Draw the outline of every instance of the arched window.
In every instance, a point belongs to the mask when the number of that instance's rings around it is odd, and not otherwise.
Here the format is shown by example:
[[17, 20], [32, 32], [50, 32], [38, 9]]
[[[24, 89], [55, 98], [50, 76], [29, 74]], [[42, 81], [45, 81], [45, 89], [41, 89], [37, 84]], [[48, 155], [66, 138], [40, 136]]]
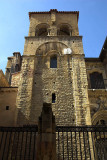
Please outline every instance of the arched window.
[[58, 35], [70, 35], [70, 30], [68, 26], [69, 25], [64, 24], [66, 25], [61, 25], [58, 30]]
[[94, 73], [90, 74], [90, 80], [91, 88], [94, 89], [104, 89], [105, 87], [103, 78], [102, 74], [97, 72], [92, 72]]
[[36, 29], [35, 36], [47, 36], [48, 34], [48, 28], [47, 24], [41, 24], [37, 26]]
[[39, 28], [38, 35], [39, 36], [47, 36], [48, 35], [47, 28], [41, 28], [40, 30]]
[[50, 57], [50, 68], [57, 68], [57, 56], [56, 55], [52, 55], [54, 56]]

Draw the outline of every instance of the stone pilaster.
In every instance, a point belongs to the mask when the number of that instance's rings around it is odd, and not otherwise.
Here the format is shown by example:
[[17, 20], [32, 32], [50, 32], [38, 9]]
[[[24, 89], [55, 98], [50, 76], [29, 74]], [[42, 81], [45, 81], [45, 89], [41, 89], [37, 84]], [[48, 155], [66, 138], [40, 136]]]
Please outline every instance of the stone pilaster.
[[17, 120], [17, 124], [20, 125], [27, 124], [29, 123], [29, 119], [31, 111], [31, 107], [32, 91], [33, 78], [34, 68], [34, 58], [29, 56], [24, 56], [23, 58], [22, 65], [21, 78], [18, 90], [17, 101], [17, 114], [16, 116]]
[[76, 119], [75, 120], [75, 124], [78, 125], [91, 125], [90, 112], [89, 106], [88, 93], [88, 86], [86, 70], [84, 58], [84, 55], [78, 55], [74, 54], [73, 56], [72, 54], [72, 67], [73, 77], [72, 75], [73, 83], [73, 91], [74, 101], [75, 115]]

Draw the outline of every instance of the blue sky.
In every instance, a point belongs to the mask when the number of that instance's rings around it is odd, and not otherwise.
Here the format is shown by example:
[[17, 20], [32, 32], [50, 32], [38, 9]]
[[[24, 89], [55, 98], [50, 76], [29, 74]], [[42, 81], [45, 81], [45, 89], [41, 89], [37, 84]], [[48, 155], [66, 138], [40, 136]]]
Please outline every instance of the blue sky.
[[7, 61], [7, 57], [12, 56], [13, 52], [17, 52], [18, 51], [22, 53], [20, 54], [23, 54], [25, 38], [24, 37], [28, 35], [29, 25], [29, 21], [28, 12], [35, 11], [48, 11], [51, 9], [56, 9], [60, 11], [79, 11], [79, 34], [83, 36], [83, 44], [84, 52], [86, 57], [98, 57], [100, 53], [102, 46], [107, 35], [107, 0], [0, 0], [0, 69], [2, 69], [5, 73], [5, 69]]

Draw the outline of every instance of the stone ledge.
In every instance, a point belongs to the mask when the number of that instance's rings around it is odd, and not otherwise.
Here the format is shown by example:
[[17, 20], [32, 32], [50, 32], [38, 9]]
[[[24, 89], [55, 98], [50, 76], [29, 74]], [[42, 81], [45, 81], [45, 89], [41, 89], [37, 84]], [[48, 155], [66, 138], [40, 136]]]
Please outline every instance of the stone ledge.
[[42, 39], [42, 41], [45, 40], [45, 41], [48, 40], [57, 40], [55, 39], [63, 41], [63, 39], [66, 40], [75, 40], [82, 39], [82, 36], [43, 36], [45, 37], [41, 36], [38, 37], [34, 36], [25, 36], [25, 39], [32, 39], [30, 40], [34, 39], [32, 40], [37, 40], [37, 41]]
[[97, 97], [102, 96], [107, 97], [107, 89], [88, 89], [88, 96], [91, 97]]
[[0, 92], [17, 92], [18, 91], [18, 87], [0, 87]]

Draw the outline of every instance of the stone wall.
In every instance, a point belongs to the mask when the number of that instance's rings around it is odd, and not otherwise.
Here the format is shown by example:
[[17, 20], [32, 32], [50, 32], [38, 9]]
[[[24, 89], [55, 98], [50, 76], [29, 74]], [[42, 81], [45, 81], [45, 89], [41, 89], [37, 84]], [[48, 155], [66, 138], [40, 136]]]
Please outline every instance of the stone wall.
[[17, 107], [17, 111], [18, 109], [17, 114], [18, 114], [17, 117], [17, 122], [19, 125], [24, 124], [28, 124], [30, 120], [31, 112], [31, 107], [32, 91], [33, 76], [34, 72], [34, 57], [28, 56], [24, 56], [22, 62], [22, 67], [21, 74], [20, 76], [21, 80], [19, 84], [17, 99], [17, 103], [16, 101]]
[[49, 30], [52, 30], [50, 31], [54, 30], [53, 33], [55, 30], [56, 35], [57, 33], [57, 31], [60, 25], [62, 24], [66, 24], [70, 26], [72, 31], [72, 35], [74, 36], [78, 36], [79, 35], [78, 26], [77, 14], [75, 13], [76, 14], [71, 13], [67, 14], [63, 14], [63, 15], [59, 13], [55, 14], [54, 12], [55, 18], [56, 16], [55, 21], [55, 25], [53, 25], [51, 17], [51, 14], [32, 14], [30, 18], [30, 23], [29, 32], [29, 36], [35, 36], [36, 28], [37, 26], [41, 24], [45, 24], [49, 25]]
[[88, 91], [90, 106], [91, 116], [92, 120], [92, 124], [95, 125], [99, 122], [97, 121], [104, 120], [105, 122], [106, 125], [107, 123], [107, 90], [103, 89], [102, 90], [100, 89], [98, 90], [90, 90]]
[[11, 85], [13, 87], [18, 87], [21, 79], [20, 78], [20, 74], [22, 73], [18, 72], [16, 72], [12, 74]]
[[[42, 110], [42, 107], [44, 102], [48, 103], [52, 103], [52, 106], [52, 111], [56, 118], [56, 124], [61, 125], [80, 125], [91, 124], [90, 115], [87, 86], [88, 86], [87, 80], [86, 71], [82, 41], [82, 36], [79, 36], [78, 27], [78, 12], [60, 13], [55, 10], [47, 13], [30, 13], [30, 19], [29, 36], [25, 38], [24, 53], [22, 64], [21, 76], [21, 80], [19, 86], [17, 99], [18, 117], [18, 124], [21, 125], [28, 123], [33, 124], [37, 124], [38, 118]], [[48, 26], [49, 35], [45, 36], [40, 36], [34, 35], [38, 25], [41, 25], [41, 23]], [[59, 36], [57, 32], [61, 24], [65, 24], [69, 26], [70, 31], [72, 31], [72, 34]], [[53, 55], [57, 55], [57, 68], [50, 68], [50, 57]], [[66, 56], [63, 50], [69, 48], [72, 50], [72, 54]], [[54, 104], [52, 102], [52, 97], [53, 92], [56, 96], [56, 100]]]
[[0, 126], [15, 126], [16, 112], [16, 100], [17, 92], [17, 88], [11, 88], [7, 87], [9, 88], [0, 88]]
[[104, 81], [104, 83], [107, 89], [107, 82], [106, 69], [103, 64], [100, 60], [101, 59], [97, 58], [94, 60], [94, 59], [88, 62], [86, 60], [86, 67], [88, 82], [88, 87], [91, 88], [90, 81], [90, 74], [94, 72], [98, 72], [102, 74]]
[[[91, 116], [91, 120], [93, 125], [100, 124], [101, 126], [100, 120], [104, 120], [106, 122], [104, 122], [106, 125], [107, 121], [107, 82], [106, 69], [103, 63], [104, 62], [101, 62], [100, 58], [89, 58], [87, 59], [86, 60], [86, 66], [88, 82], [88, 92], [90, 107]], [[94, 72], [97, 72], [101, 74], [102, 74], [103, 79], [105, 88], [99, 89], [100, 88], [94, 89], [91, 88], [90, 79], [90, 74]]]
[[9, 84], [2, 70], [0, 70], [0, 87], [9, 87]]
[[[52, 103], [52, 93], [56, 93], [56, 103], [52, 104], [52, 109], [54, 114], [56, 118], [56, 124], [61, 125], [78, 125], [91, 124], [87, 89], [87, 80], [84, 56], [82, 43], [82, 39], [78, 36], [79, 37], [73, 37], [63, 38], [53, 37], [51, 40], [51, 37], [39, 38], [33, 37], [35, 38], [29, 38], [31, 37], [26, 38], [24, 53], [25, 56], [23, 57], [22, 68], [21, 81], [19, 87], [17, 102], [17, 105], [20, 110], [20, 116], [18, 115], [19, 124], [25, 123], [36, 124], [39, 116], [42, 110], [43, 102]], [[54, 54], [58, 55], [57, 56], [57, 68], [50, 68], [50, 56]], [[63, 49], [68, 48], [69, 46], [72, 50], [72, 55], [64, 55]], [[20, 119], [21, 115], [23, 120], [25, 116], [25, 121]]]
[[[56, 102], [52, 104], [52, 109], [54, 114], [56, 118], [56, 124], [59, 125], [75, 125], [75, 124], [79, 125], [86, 124], [90, 124], [90, 115], [88, 99], [87, 88], [87, 79], [84, 60], [84, 57], [80, 57], [73, 55], [73, 57], [72, 57], [68, 55], [58, 56], [58, 54], [57, 53], [58, 59], [57, 57], [58, 65], [59, 65], [57, 69], [53, 68], [49, 68], [45, 66], [43, 68], [44, 61], [45, 61], [47, 65], [50, 61], [47, 62], [39, 57], [37, 58], [35, 66], [35, 72], [33, 88], [32, 105], [32, 122], [34, 121], [33, 120], [37, 121], [38, 117], [38, 115], [40, 115], [42, 108], [42, 106], [43, 102], [52, 103], [52, 93], [55, 93], [56, 97]], [[86, 116], [87, 118], [87, 123], [86, 120]]]
[[11, 85], [12, 75], [12, 74], [20, 71], [21, 69], [21, 65], [22, 59], [21, 61], [22, 58], [20, 52], [14, 52], [13, 55], [14, 56], [8, 57], [7, 65], [6, 68], [5, 75], [10, 85]]

